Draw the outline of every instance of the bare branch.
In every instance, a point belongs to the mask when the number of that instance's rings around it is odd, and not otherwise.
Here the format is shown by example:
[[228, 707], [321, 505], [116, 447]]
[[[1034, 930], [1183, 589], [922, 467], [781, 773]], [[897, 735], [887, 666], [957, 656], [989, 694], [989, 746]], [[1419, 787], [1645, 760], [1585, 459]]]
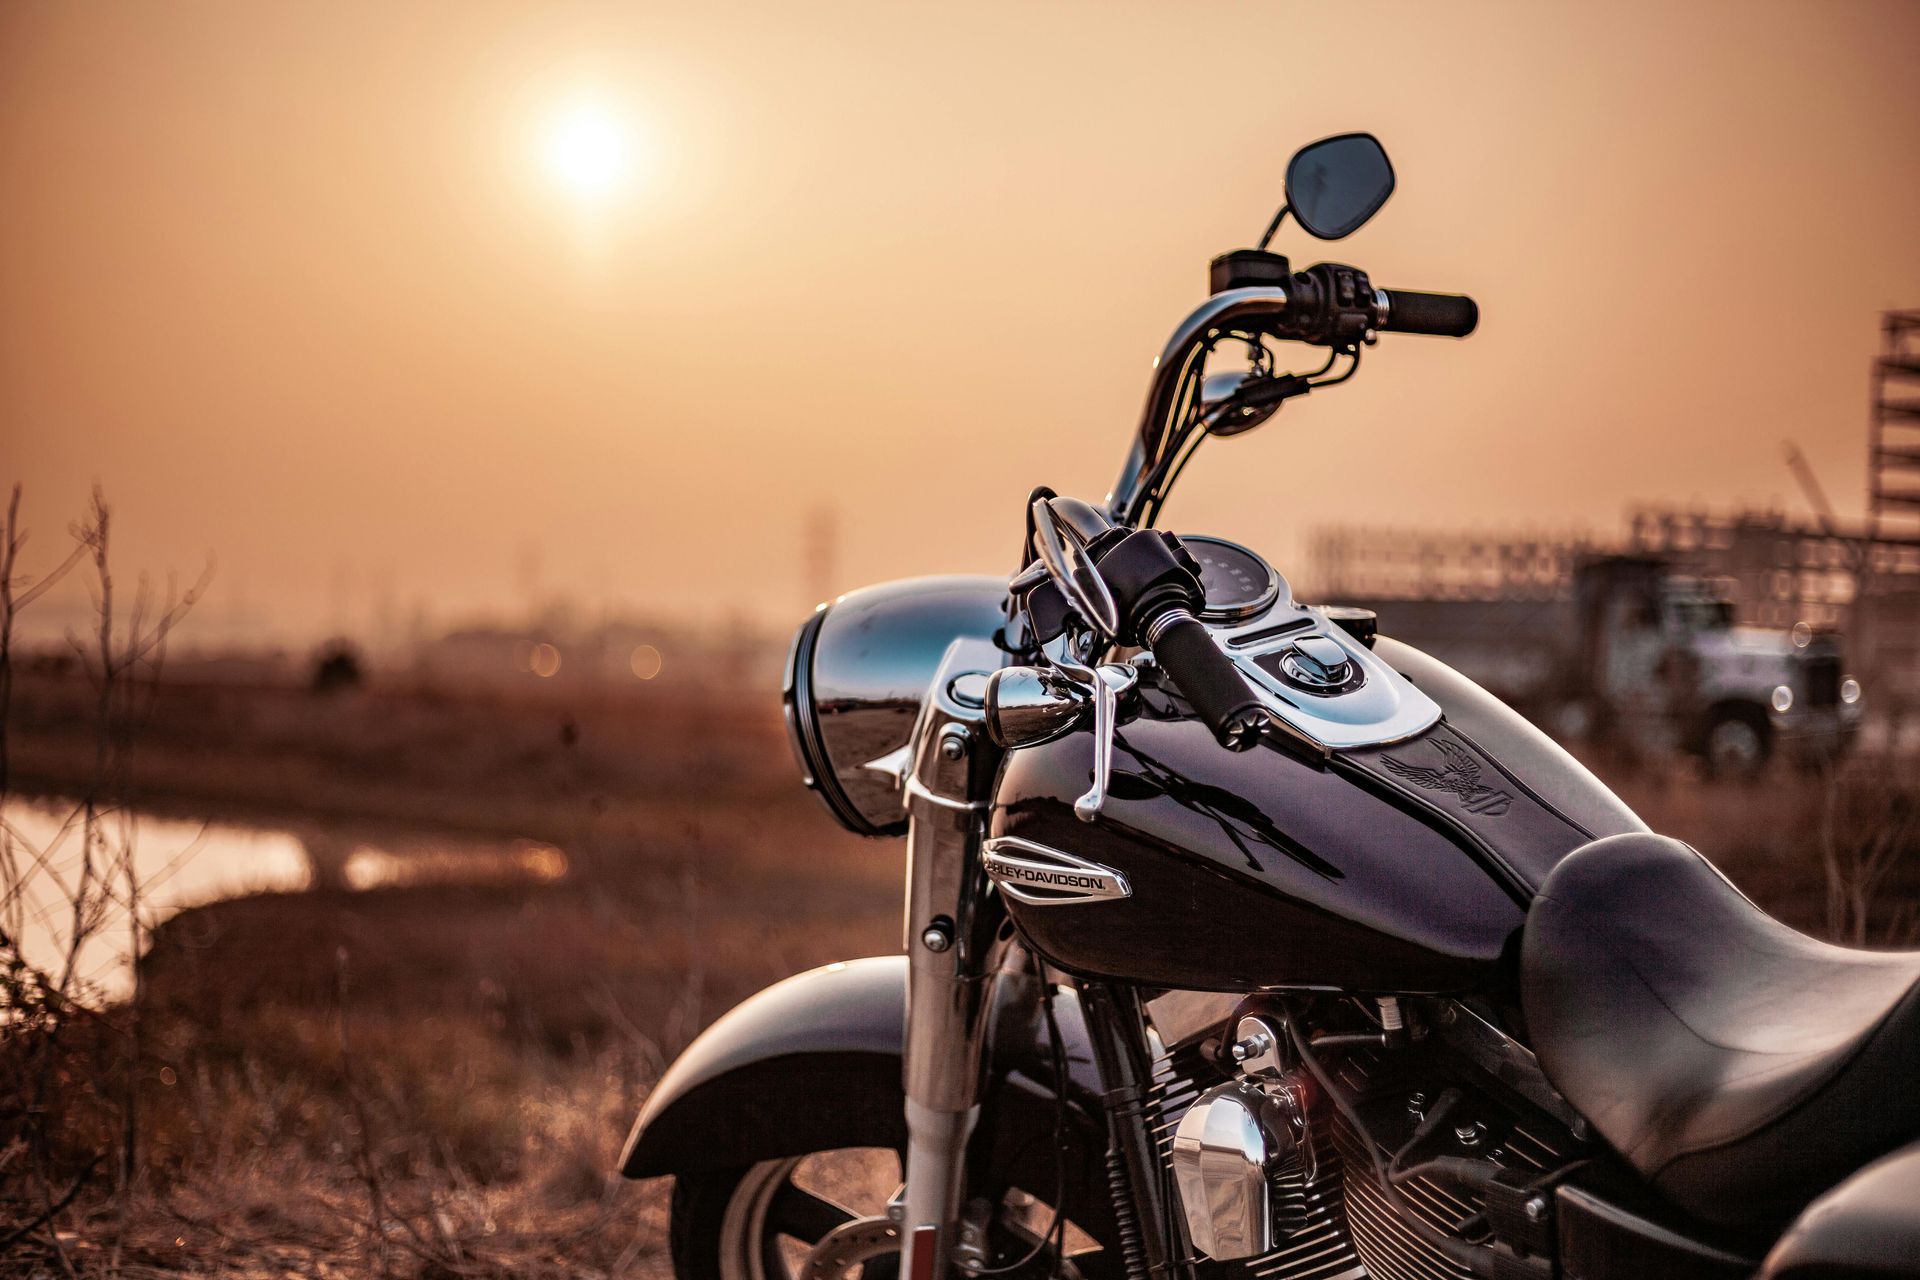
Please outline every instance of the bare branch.
[[0, 1237], [0, 1253], [16, 1242], [51, 1220], [69, 1205], [84, 1187], [104, 1156], [96, 1155], [75, 1179], [69, 1189], [38, 1215]]

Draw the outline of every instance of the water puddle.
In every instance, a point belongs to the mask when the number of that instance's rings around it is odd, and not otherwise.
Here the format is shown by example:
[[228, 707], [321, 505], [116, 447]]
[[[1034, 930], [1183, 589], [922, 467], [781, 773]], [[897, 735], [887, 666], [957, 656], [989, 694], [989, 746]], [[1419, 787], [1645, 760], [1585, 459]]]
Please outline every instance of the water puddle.
[[[266, 824], [190, 820], [135, 811], [116, 811], [100, 819], [90, 851], [79, 811], [69, 802], [13, 798], [0, 813], [0, 890], [5, 893], [0, 926], [20, 937], [26, 961], [57, 978], [70, 964], [77, 980], [110, 1000], [130, 993], [131, 918], [126, 887], [129, 865], [140, 888], [139, 903], [142, 925], [149, 930], [181, 910], [226, 898], [271, 891], [362, 890], [406, 884], [540, 882], [560, 879], [569, 866], [564, 852], [548, 844], [524, 840], [325, 822]], [[83, 881], [92, 885], [93, 910], [76, 922], [72, 900]]]

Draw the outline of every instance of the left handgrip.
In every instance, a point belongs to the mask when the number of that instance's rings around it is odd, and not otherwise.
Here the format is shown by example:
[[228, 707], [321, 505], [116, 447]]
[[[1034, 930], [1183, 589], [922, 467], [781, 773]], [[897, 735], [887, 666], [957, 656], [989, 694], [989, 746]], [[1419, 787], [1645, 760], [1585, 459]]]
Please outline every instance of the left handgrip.
[[1220, 744], [1235, 752], [1249, 749], [1258, 742], [1268, 717], [1257, 694], [1231, 659], [1217, 645], [1208, 629], [1184, 608], [1167, 609], [1142, 628], [1142, 635], [1157, 661]]

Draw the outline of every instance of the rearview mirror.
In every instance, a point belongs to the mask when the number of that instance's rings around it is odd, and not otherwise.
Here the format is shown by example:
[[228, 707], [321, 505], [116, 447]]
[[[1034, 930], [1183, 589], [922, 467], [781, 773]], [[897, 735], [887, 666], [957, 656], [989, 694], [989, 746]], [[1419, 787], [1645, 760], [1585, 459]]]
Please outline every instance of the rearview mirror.
[[1287, 204], [1298, 223], [1310, 234], [1325, 241], [1343, 238], [1365, 224], [1392, 194], [1395, 176], [1383, 147], [1370, 133], [1350, 133], [1321, 140], [1299, 150], [1289, 163], [1285, 181]]

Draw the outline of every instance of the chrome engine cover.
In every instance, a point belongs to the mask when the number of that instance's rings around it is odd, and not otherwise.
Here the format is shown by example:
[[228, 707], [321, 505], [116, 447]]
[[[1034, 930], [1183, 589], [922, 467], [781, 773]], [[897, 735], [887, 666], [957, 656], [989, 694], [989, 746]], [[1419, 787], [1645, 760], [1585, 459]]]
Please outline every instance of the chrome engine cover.
[[1258, 1084], [1240, 1080], [1222, 1085], [1201, 1096], [1180, 1120], [1171, 1148], [1171, 1162], [1191, 1241], [1196, 1249], [1218, 1261], [1263, 1256], [1304, 1224], [1295, 1207], [1278, 1203], [1275, 1194], [1276, 1181], [1293, 1170], [1313, 1178], [1311, 1133], [1297, 1091], [1283, 1083]]

